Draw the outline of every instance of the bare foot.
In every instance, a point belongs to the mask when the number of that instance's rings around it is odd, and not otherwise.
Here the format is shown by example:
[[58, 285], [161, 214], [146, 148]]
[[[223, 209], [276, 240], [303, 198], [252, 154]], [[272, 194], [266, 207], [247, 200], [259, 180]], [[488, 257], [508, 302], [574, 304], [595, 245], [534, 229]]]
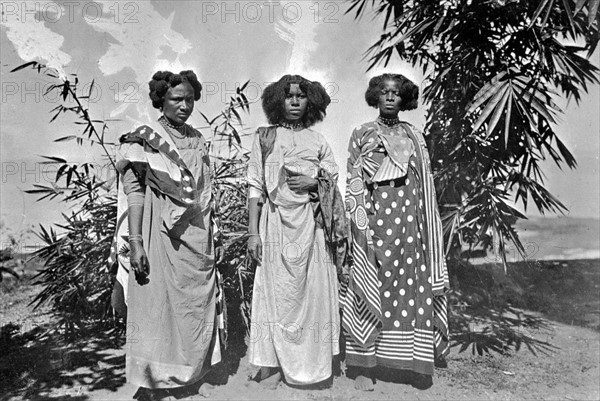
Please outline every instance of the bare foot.
[[211, 392], [215, 387], [214, 385], [205, 382], [205, 383], [202, 384], [198, 390], [198, 395], [199, 395], [204, 398], [208, 398], [211, 396]]
[[372, 379], [368, 377], [360, 375], [359, 375], [355, 378], [355, 382], [354, 385], [355, 389], [363, 391], [373, 391], [374, 389], [374, 385]]
[[282, 373], [278, 372], [261, 381], [260, 383], [264, 388], [273, 390], [276, 389], [281, 381], [281, 374]]
[[444, 356], [439, 356], [434, 359], [434, 366], [437, 368], [447, 368], [448, 366], [447, 360], [446, 360]]
[[261, 367], [259, 371], [256, 374], [251, 380], [260, 384], [263, 388], [270, 389], [274, 389], [278, 386], [281, 381], [281, 373], [278, 368], [265, 367]]
[[280, 370], [276, 368], [262, 367], [260, 373], [261, 377], [260, 384], [265, 388], [270, 389], [274, 389], [278, 386], [281, 381], [281, 375]]

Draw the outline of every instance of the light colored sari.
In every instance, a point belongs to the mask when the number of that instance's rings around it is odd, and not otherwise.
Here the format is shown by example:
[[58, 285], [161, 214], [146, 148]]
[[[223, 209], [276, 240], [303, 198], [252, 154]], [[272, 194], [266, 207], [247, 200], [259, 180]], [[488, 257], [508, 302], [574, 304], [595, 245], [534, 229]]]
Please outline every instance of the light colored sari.
[[309, 129], [294, 131], [278, 127], [272, 151], [263, 163], [260, 142], [258, 135], [252, 149], [248, 172], [249, 198], [258, 198], [266, 194], [259, 225], [259, 231], [263, 246], [262, 263], [257, 267], [254, 284], [251, 323], [251, 332], [248, 351], [250, 363], [265, 367], [280, 367], [288, 383], [298, 385], [318, 383], [331, 377], [332, 358], [339, 353], [339, 333], [338, 288], [336, 268], [328, 251], [323, 229], [316, 224], [309, 193], [295, 193], [288, 188], [286, 180], [290, 173], [301, 173], [316, 179], [320, 167], [337, 177], [337, 168], [330, 147], [320, 134]]

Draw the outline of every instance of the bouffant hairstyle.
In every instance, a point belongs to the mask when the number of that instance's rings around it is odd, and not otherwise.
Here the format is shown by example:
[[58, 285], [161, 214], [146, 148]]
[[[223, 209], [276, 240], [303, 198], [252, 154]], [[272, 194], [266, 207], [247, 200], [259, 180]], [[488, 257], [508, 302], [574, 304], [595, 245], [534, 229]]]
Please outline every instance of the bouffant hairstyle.
[[412, 81], [400, 74], [394, 74], [387, 73], [371, 78], [368, 88], [365, 94], [365, 99], [368, 105], [375, 108], [378, 107], [379, 96], [381, 95], [381, 91], [386, 81], [394, 81], [398, 84], [400, 95], [402, 101], [400, 107], [401, 111], [416, 109], [418, 105], [419, 88]]
[[326, 114], [326, 108], [330, 104], [331, 100], [324, 87], [318, 82], [314, 81], [310, 81], [299, 75], [285, 75], [279, 81], [272, 83], [266, 87], [262, 95], [262, 107], [270, 124], [276, 125], [285, 120], [285, 100], [290, 90], [290, 84], [298, 84], [301, 90], [306, 94], [308, 102], [306, 111], [301, 120], [304, 127], [309, 127], [318, 122], [323, 120]]
[[154, 74], [149, 84], [150, 91], [149, 95], [154, 108], [159, 109], [163, 106], [165, 96], [169, 88], [172, 88], [184, 82], [190, 83], [194, 90], [194, 100], [198, 101], [200, 98], [202, 86], [194, 72], [190, 70], [185, 70], [177, 74], [169, 71], [159, 71]]

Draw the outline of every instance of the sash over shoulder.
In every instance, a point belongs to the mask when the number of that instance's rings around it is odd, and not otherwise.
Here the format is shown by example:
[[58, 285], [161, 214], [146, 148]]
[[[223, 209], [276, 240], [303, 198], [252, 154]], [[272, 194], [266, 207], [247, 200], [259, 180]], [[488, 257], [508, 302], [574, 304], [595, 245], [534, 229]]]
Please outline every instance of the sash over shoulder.
[[120, 139], [121, 146], [117, 154], [117, 171], [122, 174], [126, 166], [131, 164], [135, 171], [145, 169], [145, 184], [177, 201], [187, 204], [192, 204], [198, 196], [195, 177], [193, 177], [170, 138], [161, 136], [157, 131], [147, 125], [143, 125], [132, 131], [123, 135]]
[[[197, 185], [197, 177], [194, 177], [182, 159], [175, 145], [168, 135], [162, 135], [155, 129], [148, 125], [142, 125], [120, 137], [120, 145], [116, 153], [116, 168], [119, 175], [123, 174], [126, 167], [130, 166], [139, 176], [143, 176], [145, 185], [162, 194], [168, 196], [181, 211], [179, 218], [187, 207], [198, 204], [204, 212], [210, 207], [210, 193], [205, 194], [205, 188], [198, 190]], [[108, 265], [111, 271], [116, 271], [117, 281], [122, 284], [125, 302], [127, 302], [127, 283], [129, 271], [128, 220], [128, 208], [127, 197], [121, 184], [117, 180], [117, 220], [110, 254], [108, 260]], [[217, 233], [218, 227], [213, 227], [213, 232]]]

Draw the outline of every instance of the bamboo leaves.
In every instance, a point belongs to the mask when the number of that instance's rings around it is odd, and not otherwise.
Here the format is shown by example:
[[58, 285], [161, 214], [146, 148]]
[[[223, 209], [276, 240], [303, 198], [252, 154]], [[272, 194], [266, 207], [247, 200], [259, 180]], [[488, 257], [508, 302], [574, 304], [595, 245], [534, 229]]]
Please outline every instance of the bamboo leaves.
[[[34, 254], [45, 262], [34, 279], [44, 289], [31, 301], [35, 306], [50, 305], [57, 324], [52, 328], [63, 332], [66, 341], [72, 341], [90, 329], [112, 329], [119, 326], [119, 321], [114, 315], [110, 303], [113, 279], [107, 263], [115, 231], [117, 209], [116, 196], [111, 192], [114, 176], [103, 177], [101, 170], [114, 172], [111, 145], [104, 139], [110, 120], [94, 119], [81, 101], [90, 97], [95, 85], [93, 80], [86, 95], [78, 97], [76, 87], [79, 81], [75, 74], [68, 79], [49, 85], [47, 92], [56, 91], [63, 102], [51, 110], [53, 121], [68, 112], [77, 115], [75, 126], [80, 132], [61, 136], [54, 141], [59, 143], [75, 141], [80, 145], [86, 143], [101, 147], [108, 162], [106, 166], [96, 166], [90, 163], [70, 163], [61, 157], [43, 156], [43, 164], [57, 165], [54, 180], [46, 185], [37, 184], [25, 192], [37, 195], [39, 200], [58, 199], [69, 205], [69, 213], [63, 215], [64, 221], [48, 228], [41, 225], [37, 234], [45, 245]], [[250, 103], [244, 93], [247, 81], [236, 92], [225, 109], [214, 118], [203, 117], [214, 134], [213, 142], [227, 143], [231, 152], [216, 153], [212, 159], [216, 167], [213, 177], [217, 212], [222, 217], [221, 224], [228, 245], [225, 266], [219, 266], [223, 271], [229, 299], [237, 305], [248, 328], [253, 266], [246, 257], [246, 243], [247, 219], [245, 211], [246, 197], [243, 185], [246, 157], [241, 146], [241, 134], [244, 128], [239, 110], [249, 111]], [[58, 74], [36, 62], [30, 62], [13, 69], [17, 71], [30, 67], [58, 80]]]
[[478, 116], [473, 124], [472, 128], [475, 133], [486, 123], [486, 137], [490, 136], [495, 130], [499, 121], [502, 117], [506, 120], [503, 128], [504, 146], [508, 147], [510, 133], [513, 103], [517, 106], [521, 114], [525, 116], [532, 126], [532, 130], [536, 130], [535, 122], [542, 118], [551, 123], [557, 123], [553, 115], [560, 111], [549, 95], [536, 89], [534, 85], [535, 81], [512, 71], [512, 75], [503, 70], [489, 82], [481, 88], [467, 108], [467, 114], [474, 114]]
[[597, 16], [599, 0], [544, 0], [471, 2], [383, 1], [350, 0], [350, 9], [357, 19], [366, 14], [370, 5], [382, 18], [383, 24], [381, 37], [368, 49], [369, 69], [380, 64], [388, 64], [394, 56], [422, 68], [426, 76], [422, 94], [428, 111], [426, 127], [443, 223], [447, 253], [451, 254], [464, 245], [506, 250], [505, 241], [512, 242], [519, 251], [524, 250], [512, 226], [517, 218], [525, 218], [511, 203], [511, 197], [525, 209], [532, 204], [541, 212], [565, 212], [565, 206], [543, 186], [542, 162], [548, 158], [560, 166], [576, 167], [576, 161], [554, 129], [561, 111], [554, 101], [559, 95], [579, 100], [590, 84], [598, 84], [598, 68], [587, 59], [596, 49], [599, 36]]

